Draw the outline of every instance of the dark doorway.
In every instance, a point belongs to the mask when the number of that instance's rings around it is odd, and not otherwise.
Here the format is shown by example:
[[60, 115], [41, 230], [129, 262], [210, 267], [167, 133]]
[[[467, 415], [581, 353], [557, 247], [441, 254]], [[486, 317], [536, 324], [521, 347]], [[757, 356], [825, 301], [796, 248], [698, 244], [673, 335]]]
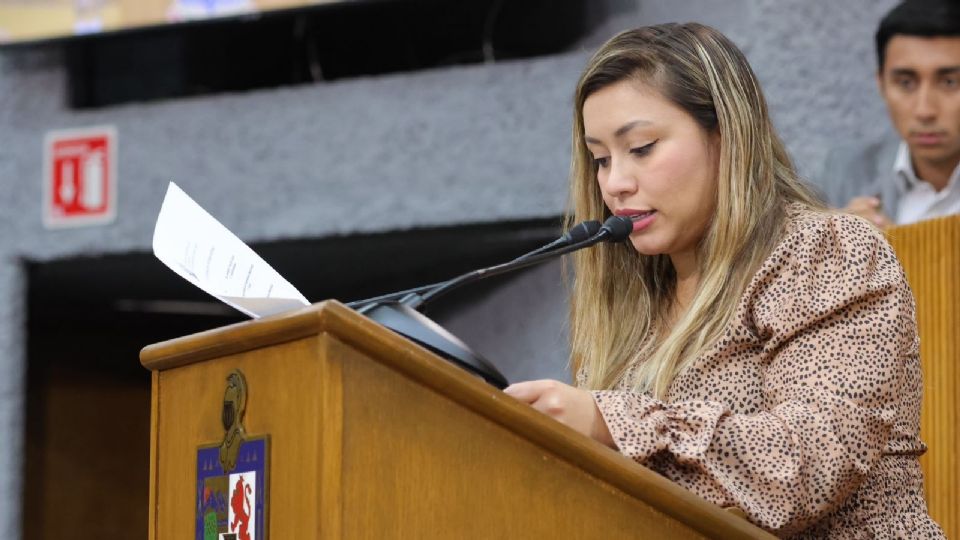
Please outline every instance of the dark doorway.
[[[244, 320], [240, 315], [186, 283], [146, 252], [28, 264], [28, 370], [23, 528], [24, 539], [131, 539], [147, 537], [150, 394], [150, 375], [138, 362], [139, 349], [148, 344]], [[554, 239], [560, 226], [557, 218], [360, 236], [277, 242], [252, 247], [311, 300], [334, 298], [350, 301], [445, 279], [466, 271], [502, 262]], [[456, 292], [436, 303], [436, 310], [464, 309], [472, 297], [505, 278], [495, 278], [479, 287]]]

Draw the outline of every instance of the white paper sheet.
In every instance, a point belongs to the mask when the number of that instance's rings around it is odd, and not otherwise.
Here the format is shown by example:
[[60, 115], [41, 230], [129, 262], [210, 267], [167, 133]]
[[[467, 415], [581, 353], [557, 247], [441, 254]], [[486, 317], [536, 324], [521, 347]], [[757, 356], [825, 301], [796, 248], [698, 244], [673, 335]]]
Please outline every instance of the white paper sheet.
[[175, 184], [170, 182], [154, 231], [153, 248], [155, 256], [176, 273], [193, 284], [227, 304], [252, 317], [257, 318], [310, 305], [306, 298], [249, 247], [203, 209]]

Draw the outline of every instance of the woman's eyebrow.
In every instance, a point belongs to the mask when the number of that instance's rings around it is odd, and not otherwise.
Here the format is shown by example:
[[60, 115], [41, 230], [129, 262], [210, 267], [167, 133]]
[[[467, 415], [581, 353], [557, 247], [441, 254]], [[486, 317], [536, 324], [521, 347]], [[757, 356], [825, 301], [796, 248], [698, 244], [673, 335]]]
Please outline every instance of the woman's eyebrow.
[[635, 120], [625, 124], [619, 128], [614, 132], [614, 137], [618, 139], [636, 127], [647, 125], [650, 125], [652, 122], [645, 120]]
[[[652, 122], [645, 120], [635, 120], [626, 123], [614, 131], [614, 138], [620, 138], [636, 127], [653, 124]], [[584, 141], [590, 144], [601, 144], [601, 140], [586, 135]]]

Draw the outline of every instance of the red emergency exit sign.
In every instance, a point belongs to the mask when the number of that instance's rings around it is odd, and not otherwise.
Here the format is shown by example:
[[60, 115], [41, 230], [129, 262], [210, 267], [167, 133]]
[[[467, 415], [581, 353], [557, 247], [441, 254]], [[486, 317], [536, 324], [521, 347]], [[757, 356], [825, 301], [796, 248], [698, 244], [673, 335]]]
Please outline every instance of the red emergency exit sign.
[[44, 225], [49, 228], [73, 227], [108, 223], [114, 221], [116, 214], [117, 186], [116, 171], [117, 139], [116, 130], [112, 125], [87, 128], [51, 131], [46, 136], [44, 145], [43, 218]]

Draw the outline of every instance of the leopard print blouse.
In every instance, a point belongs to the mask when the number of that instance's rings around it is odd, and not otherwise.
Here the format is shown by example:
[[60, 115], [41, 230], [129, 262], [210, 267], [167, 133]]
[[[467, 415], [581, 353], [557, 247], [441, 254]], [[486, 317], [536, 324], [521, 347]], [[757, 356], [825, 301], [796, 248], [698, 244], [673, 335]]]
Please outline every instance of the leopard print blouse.
[[723, 337], [674, 380], [664, 401], [628, 389], [631, 369], [614, 389], [592, 392], [619, 451], [715, 504], [740, 507], [751, 521], [783, 538], [944, 538], [941, 529], [928, 515], [923, 495], [923, 477], [917, 458], [927, 449], [918, 437], [922, 388], [913, 296], [894, 253], [880, 232], [858, 217], [792, 209], [784, 238], [762, 265], [744, 292]]

